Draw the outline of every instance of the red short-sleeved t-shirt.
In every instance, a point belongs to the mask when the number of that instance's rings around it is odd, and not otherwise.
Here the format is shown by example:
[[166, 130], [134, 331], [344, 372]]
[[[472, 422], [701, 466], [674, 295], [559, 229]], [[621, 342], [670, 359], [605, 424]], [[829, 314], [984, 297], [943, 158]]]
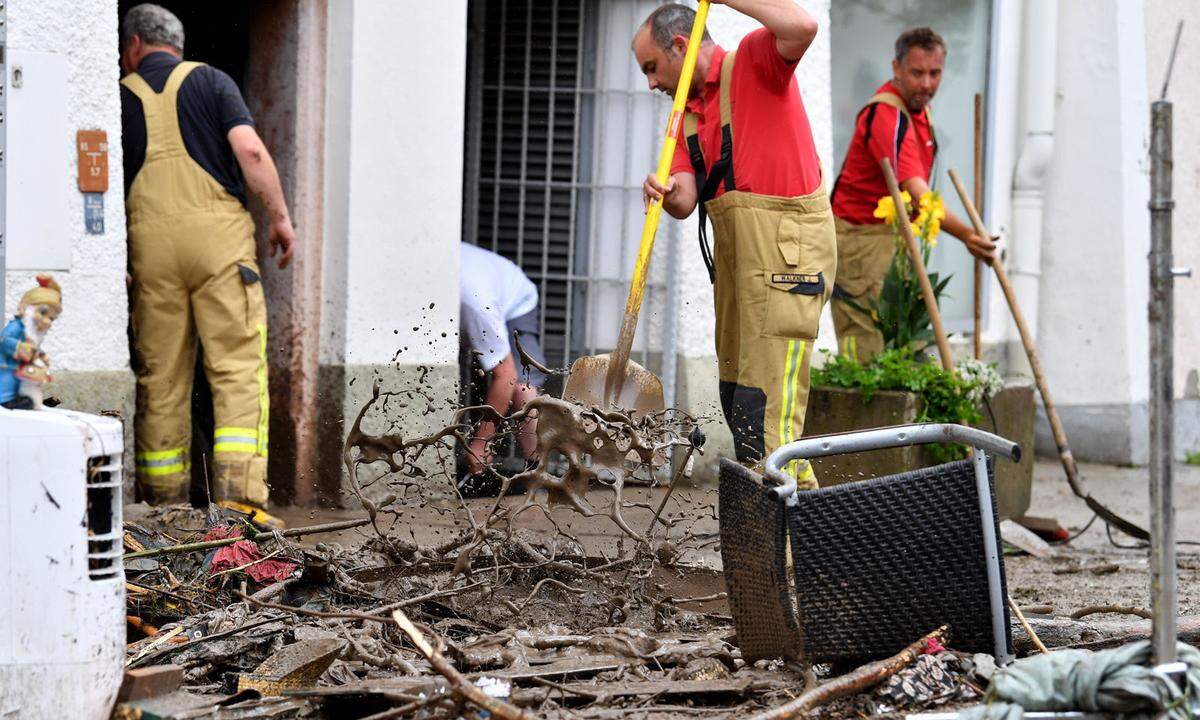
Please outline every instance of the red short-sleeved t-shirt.
[[[746, 35], [739, 45], [732, 76], [730, 97], [733, 117], [734, 172], [737, 189], [755, 194], [791, 197], [812, 193], [821, 184], [821, 169], [809, 122], [794, 74], [796, 63], [785, 60], [777, 50], [775, 36], [763, 27]], [[689, 98], [686, 109], [698, 115], [698, 134], [708, 171], [720, 157], [721, 127], [719, 96], [720, 72], [726, 51], [718, 46], [713, 54], [702, 96]], [[670, 173], [694, 173], [681, 128]], [[722, 184], [717, 195], [725, 191]]]
[[[834, 191], [833, 206], [834, 215], [852, 224], [862, 225], [882, 223], [872, 215], [879, 199], [889, 193], [879, 163], [882, 157], [888, 157], [896, 171], [898, 182], [902, 183], [914, 177], [920, 177], [928, 181], [932, 172], [936, 150], [931, 130], [928, 107], [912, 117], [911, 128], [903, 113], [889, 105], [876, 102], [873, 114], [870, 109], [859, 114], [851, 141]], [[889, 80], [877, 90], [876, 94], [885, 92], [901, 94]], [[866, 140], [868, 123], [870, 123], [870, 138]]]

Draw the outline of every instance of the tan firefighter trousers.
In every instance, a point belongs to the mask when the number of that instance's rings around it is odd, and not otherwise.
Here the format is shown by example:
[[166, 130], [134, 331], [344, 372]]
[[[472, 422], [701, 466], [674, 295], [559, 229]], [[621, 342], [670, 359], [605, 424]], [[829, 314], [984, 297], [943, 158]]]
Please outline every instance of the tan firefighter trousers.
[[268, 495], [266, 479], [268, 408], [266, 353], [266, 314], [259, 269], [255, 261], [254, 222], [242, 204], [189, 156], [181, 136], [175, 100], [184, 78], [199, 64], [183, 62], [173, 70], [162, 92], [156, 94], [141, 77], [133, 73], [121, 81], [141, 100], [146, 119], [147, 143], [145, 160], [128, 194], [127, 205], [130, 266], [132, 270], [132, 319], [138, 392], [135, 424], [137, 481], [143, 497], [151, 503], [184, 502], [189, 496], [191, 427], [190, 404], [197, 335], [204, 348], [205, 371], [212, 390], [216, 423], [212, 483], [213, 498], [265, 506]]
[[[757, 195], [741, 191], [730, 191], [706, 204], [715, 235], [715, 278], [716, 340], [722, 408], [734, 436], [737, 459], [744, 464], [755, 465], [780, 446], [801, 438], [809, 393], [809, 362], [822, 308], [831, 294], [837, 266], [833, 218], [826, 192], [821, 188], [808, 195], [791, 198]], [[806, 461], [797, 461], [789, 470], [796, 476], [802, 489], [816, 488], [816, 478]]]
[[884, 223], [873, 225], [853, 225], [837, 218], [835, 222], [837, 237], [837, 263], [838, 273], [832, 308], [832, 312], [839, 353], [865, 363], [883, 350], [883, 337], [870, 315], [852, 306], [847, 299], [865, 309], [880, 296], [884, 279], [895, 253], [895, 244], [891, 225]]

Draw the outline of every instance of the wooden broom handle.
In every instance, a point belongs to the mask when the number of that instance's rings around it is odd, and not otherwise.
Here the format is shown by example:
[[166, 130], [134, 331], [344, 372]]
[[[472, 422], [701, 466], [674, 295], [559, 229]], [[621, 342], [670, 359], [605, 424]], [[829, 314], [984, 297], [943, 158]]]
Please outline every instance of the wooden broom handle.
[[901, 234], [906, 243], [913, 267], [916, 270], [926, 308], [931, 320], [943, 368], [953, 373], [954, 367], [947, 339], [936, 300], [921, 254], [917, 239], [914, 234], [908, 217], [907, 208], [902, 199], [900, 189], [888, 158], [884, 157], [879, 161], [896, 210], [897, 222]]

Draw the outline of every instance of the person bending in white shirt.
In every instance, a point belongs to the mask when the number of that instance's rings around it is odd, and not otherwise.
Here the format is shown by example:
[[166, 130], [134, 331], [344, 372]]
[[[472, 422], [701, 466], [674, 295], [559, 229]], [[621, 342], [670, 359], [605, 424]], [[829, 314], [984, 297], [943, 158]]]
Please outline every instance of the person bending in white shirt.
[[[502, 256], [467, 243], [462, 243], [460, 286], [460, 313], [461, 331], [484, 371], [490, 374], [485, 402], [503, 416], [518, 411], [536, 395], [546, 376], [533, 367], [519, 372], [513, 333], [519, 334], [521, 350], [544, 366], [540, 345], [537, 288], [518, 266]], [[492, 460], [488, 442], [495, 432], [495, 422], [483, 420], [469, 444], [467, 456], [471, 475], [479, 473]], [[528, 460], [535, 460], [537, 451], [536, 418], [529, 418], [518, 430], [517, 437], [522, 455]]]

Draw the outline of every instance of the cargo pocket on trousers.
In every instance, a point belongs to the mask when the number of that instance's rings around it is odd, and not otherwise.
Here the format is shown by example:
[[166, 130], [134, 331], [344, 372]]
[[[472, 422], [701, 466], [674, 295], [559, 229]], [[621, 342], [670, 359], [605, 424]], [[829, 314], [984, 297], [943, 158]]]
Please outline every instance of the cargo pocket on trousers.
[[251, 262], [241, 262], [236, 265], [245, 292], [246, 324], [248, 330], [256, 335], [265, 329], [265, 302], [261, 280], [261, 276], [256, 265]]
[[778, 250], [776, 260], [763, 270], [763, 280], [766, 286], [767, 302], [762, 334], [768, 337], [796, 339], [816, 339], [820, 315], [829, 288], [823, 270], [831, 253], [812, 245], [815, 228], [804, 226], [812, 224], [812, 219], [803, 213], [789, 213], [780, 219], [775, 240]]
[[799, 273], [764, 271], [764, 280], [767, 287], [766, 316], [763, 327], [763, 336], [796, 339], [816, 339], [820, 316], [826, 290], [826, 281], [823, 273]]

